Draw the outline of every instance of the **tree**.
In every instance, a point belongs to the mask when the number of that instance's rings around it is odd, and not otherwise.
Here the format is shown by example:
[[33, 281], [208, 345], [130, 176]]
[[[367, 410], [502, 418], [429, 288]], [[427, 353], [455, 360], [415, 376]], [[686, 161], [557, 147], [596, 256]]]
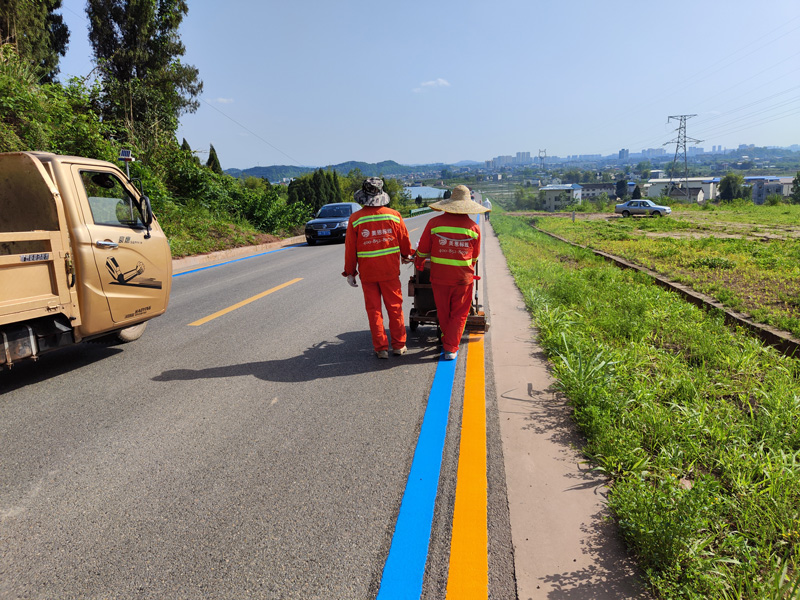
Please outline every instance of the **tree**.
[[790, 202], [793, 204], [800, 204], [800, 171], [798, 171], [796, 176], [793, 180], [790, 195]]
[[742, 175], [730, 172], [720, 180], [719, 189], [719, 196], [722, 201], [729, 202], [737, 198], [742, 198], [744, 195], [743, 190], [744, 182], [744, 178]]
[[620, 199], [626, 198], [627, 194], [627, 190], [628, 188], [626, 179], [622, 179], [616, 182], [615, 194]]
[[640, 174], [641, 179], [647, 179], [650, 177], [650, 173], [652, 169], [652, 165], [649, 160], [645, 160], [638, 163], [635, 168], [635, 171]]
[[139, 133], [154, 137], [161, 133], [173, 136], [177, 128], [179, 115], [197, 110], [202, 85], [197, 68], [180, 62], [185, 50], [178, 34], [179, 27], [188, 10], [187, 0], [87, 0], [87, 13], [90, 22], [89, 37], [97, 64], [100, 68], [105, 95], [103, 106], [104, 117], [117, 121], [121, 129], [133, 137]]
[[0, 0], [0, 43], [9, 43], [13, 45], [21, 60], [33, 66], [39, 82], [51, 82], [59, 71], [59, 56], [65, 56], [69, 39], [69, 31], [60, 14], [55, 13], [61, 6], [62, 0]]
[[641, 199], [641, 193], [640, 186], [636, 185], [631, 195], [632, 200], [633, 199]]
[[213, 144], [210, 145], [209, 156], [206, 165], [209, 168], [215, 173], [219, 174], [219, 175], [223, 174], [222, 168]]

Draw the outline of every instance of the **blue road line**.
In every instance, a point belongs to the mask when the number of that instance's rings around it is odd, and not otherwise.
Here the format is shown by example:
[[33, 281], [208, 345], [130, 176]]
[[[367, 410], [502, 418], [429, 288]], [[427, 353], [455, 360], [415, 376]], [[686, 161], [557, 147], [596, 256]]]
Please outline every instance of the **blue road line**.
[[173, 274], [173, 278], [192, 273], [203, 271], [249, 259], [266, 255], [292, 248], [296, 245], [292, 245], [269, 251], [257, 254], [208, 266], [195, 269], [175, 274]]
[[421, 595], [431, 533], [435, 501], [438, 488], [446, 430], [448, 421], [456, 361], [445, 361], [440, 358], [430, 393], [390, 548], [384, 568], [377, 600], [418, 599]]

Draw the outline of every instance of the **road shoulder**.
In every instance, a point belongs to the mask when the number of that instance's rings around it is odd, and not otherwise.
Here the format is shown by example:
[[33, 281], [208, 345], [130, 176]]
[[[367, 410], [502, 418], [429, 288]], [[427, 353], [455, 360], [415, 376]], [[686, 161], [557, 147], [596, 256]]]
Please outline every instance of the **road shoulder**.
[[605, 480], [590, 471], [578, 449], [584, 444], [570, 417], [570, 409], [563, 397], [555, 393], [545, 357], [535, 341], [535, 331], [521, 295], [507, 266], [498, 241], [490, 226], [484, 228], [486, 290], [491, 328], [489, 333], [505, 466], [518, 598], [522, 600], [559, 597], [576, 597], [597, 599], [649, 598], [631, 560], [627, 557], [616, 526], [608, 517]]

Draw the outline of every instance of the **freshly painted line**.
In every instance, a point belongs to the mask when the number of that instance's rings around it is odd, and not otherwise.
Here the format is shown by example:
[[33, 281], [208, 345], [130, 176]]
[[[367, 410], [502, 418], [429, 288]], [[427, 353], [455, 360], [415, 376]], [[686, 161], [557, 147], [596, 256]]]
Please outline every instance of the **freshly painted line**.
[[272, 293], [302, 280], [302, 278], [297, 278], [263, 292], [229, 307], [212, 314], [197, 321], [190, 323], [189, 326], [199, 326], [244, 306], [252, 302], [262, 298]]
[[296, 244], [277, 249], [252, 255], [245, 257], [224, 262], [204, 267], [181, 272], [173, 275], [173, 278], [188, 274], [207, 270], [226, 265], [274, 253], [289, 249], [298, 245]]
[[431, 533], [435, 501], [438, 487], [455, 370], [455, 360], [446, 361], [439, 359], [421, 428], [390, 548], [383, 572], [380, 588], [377, 596], [377, 600], [401, 600], [418, 599], [421, 595]]
[[484, 341], [483, 336], [469, 336], [459, 458], [446, 599], [451, 600], [486, 600], [488, 596], [487, 464]]

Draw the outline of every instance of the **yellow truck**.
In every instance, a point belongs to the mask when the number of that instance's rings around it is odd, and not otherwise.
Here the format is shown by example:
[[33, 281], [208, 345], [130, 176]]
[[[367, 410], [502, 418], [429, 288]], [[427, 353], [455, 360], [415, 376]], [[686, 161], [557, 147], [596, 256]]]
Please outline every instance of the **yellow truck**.
[[71, 344], [98, 338], [110, 338], [125, 342], [137, 340], [144, 331], [147, 321], [166, 312], [171, 288], [172, 266], [168, 240], [154, 218], [148, 197], [141, 193], [121, 170], [111, 163], [91, 159], [36, 152], [0, 153], [0, 368], [7, 368], [22, 360], [35, 359], [43, 353]]

